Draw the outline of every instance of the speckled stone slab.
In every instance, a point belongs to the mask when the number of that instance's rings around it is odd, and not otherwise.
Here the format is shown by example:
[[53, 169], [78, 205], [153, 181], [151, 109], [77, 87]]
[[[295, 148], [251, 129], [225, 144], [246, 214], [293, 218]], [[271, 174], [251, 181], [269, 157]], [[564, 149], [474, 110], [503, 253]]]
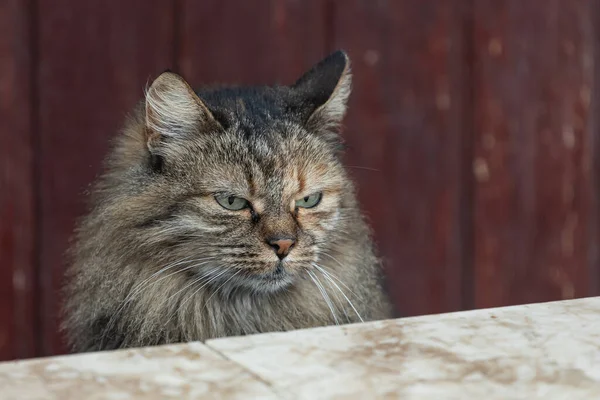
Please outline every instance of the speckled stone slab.
[[82, 400], [111, 399], [116, 400], [139, 399], [270, 399], [277, 398], [267, 386], [237, 365], [229, 361], [200, 343], [191, 343], [183, 345], [177, 345], [57, 357], [4, 363], [0, 363], [0, 400], [28, 400], [32, 399], [57, 400]]
[[528, 399], [600, 399], [600, 297], [577, 300], [448, 314], [290, 332], [213, 340], [207, 344], [248, 369], [270, 384], [280, 397], [307, 399]]
[[393, 320], [362, 324], [213, 340], [206, 344], [196, 343], [0, 363], [0, 400], [57, 399], [274, 399], [512, 399], [600, 399], [600, 297], [577, 300]]

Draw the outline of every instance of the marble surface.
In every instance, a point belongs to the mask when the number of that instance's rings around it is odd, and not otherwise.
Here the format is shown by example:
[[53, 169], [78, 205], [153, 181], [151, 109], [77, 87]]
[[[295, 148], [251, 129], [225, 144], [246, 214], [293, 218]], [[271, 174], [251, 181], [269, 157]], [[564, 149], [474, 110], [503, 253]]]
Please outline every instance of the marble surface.
[[600, 297], [578, 300], [449, 314], [283, 333], [214, 340], [206, 344], [263, 378], [280, 396], [303, 399], [372, 399], [377, 398], [394, 399], [600, 399]]
[[0, 400], [55, 399], [296, 399], [552, 399], [600, 399], [600, 297], [577, 300], [457, 313], [297, 331], [212, 340], [204, 344], [196, 343], [0, 363]]
[[72, 400], [84, 400], [107, 399], [113, 400], [148, 399], [277, 399], [268, 386], [236, 364], [227, 360], [201, 343], [190, 343], [183, 345], [177, 345], [57, 357], [6, 363], [0, 363], [0, 400], [7, 400]]

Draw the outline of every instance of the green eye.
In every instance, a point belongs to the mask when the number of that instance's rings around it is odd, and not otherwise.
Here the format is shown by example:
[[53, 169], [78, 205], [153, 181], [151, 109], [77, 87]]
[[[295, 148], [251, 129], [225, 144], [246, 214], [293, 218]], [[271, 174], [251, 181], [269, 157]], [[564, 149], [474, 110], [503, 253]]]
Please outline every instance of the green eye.
[[235, 211], [241, 210], [248, 207], [248, 201], [242, 198], [233, 196], [229, 196], [217, 195], [215, 199], [217, 203], [226, 209], [230, 210]]
[[315, 193], [308, 196], [303, 197], [302, 199], [296, 200], [296, 207], [307, 208], [312, 208], [319, 204], [322, 198], [322, 194], [320, 191], [319, 193]]

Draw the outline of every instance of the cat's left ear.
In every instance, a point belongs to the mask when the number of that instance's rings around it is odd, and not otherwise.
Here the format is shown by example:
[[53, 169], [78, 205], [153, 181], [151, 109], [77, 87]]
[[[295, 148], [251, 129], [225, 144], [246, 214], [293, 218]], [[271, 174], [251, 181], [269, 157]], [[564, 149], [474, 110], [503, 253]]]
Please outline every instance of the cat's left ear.
[[303, 75], [292, 87], [295, 93], [303, 105], [306, 123], [310, 129], [326, 129], [337, 128], [345, 115], [347, 107], [347, 101], [351, 91], [351, 82], [350, 61], [346, 53], [340, 50], [333, 53], [324, 59]]
[[154, 80], [146, 92], [145, 103], [145, 119], [147, 134], [147, 143], [150, 151], [159, 146], [161, 142], [170, 137], [175, 138], [192, 134], [200, 130], [208, 128], [213, 124], [218, 125], [211, 112], [182, 77], [172, 72], [164, 72]]

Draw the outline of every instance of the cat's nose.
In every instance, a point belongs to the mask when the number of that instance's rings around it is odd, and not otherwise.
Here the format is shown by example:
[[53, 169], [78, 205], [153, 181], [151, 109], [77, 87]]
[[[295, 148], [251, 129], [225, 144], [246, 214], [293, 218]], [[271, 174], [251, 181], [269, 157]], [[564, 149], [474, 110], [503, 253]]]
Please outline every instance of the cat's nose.
[[295, 239], [288, 237], [283, 238], [281, 237], [271, 238], [267, 239], [267, 243], [273, 248], [280, 260], [284, 258], [288, 255], [295, 243]]

